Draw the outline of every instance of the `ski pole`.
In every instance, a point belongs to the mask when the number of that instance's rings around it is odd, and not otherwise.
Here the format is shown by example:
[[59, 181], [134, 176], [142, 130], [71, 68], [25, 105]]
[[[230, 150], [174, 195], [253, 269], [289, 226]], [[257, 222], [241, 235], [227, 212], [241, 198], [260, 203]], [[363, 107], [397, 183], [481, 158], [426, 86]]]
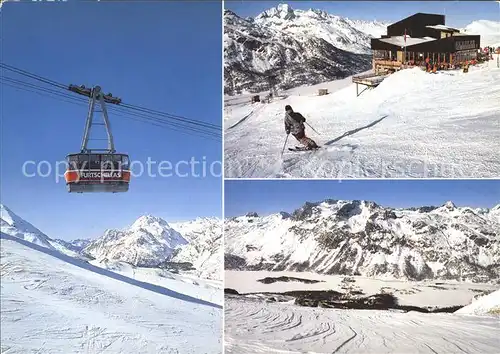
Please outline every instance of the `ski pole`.
[[286, 146], [286, 145], [289, 135], [290, 134], [287, 134], [284, 145], [282, 151], [281, 155], [282, 157]]
[[306, 124], [315, 132], [319, 135], [322, 135], [314, 129], [309, 123], [305, 122], [305, 124]]

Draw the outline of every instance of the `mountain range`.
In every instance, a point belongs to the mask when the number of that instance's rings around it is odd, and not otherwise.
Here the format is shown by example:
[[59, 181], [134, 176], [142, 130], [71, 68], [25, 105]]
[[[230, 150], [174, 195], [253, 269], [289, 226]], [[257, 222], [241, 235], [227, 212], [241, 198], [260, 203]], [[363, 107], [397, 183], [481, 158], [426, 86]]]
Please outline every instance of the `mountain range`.
[[[228, 96], [245, 92], [256, 93], [269, 91], [273, 87], [278, 90], [286, 90], [293, 87], [317, 84], [322, 82], [335, 80], [370, 70], [372, 66], [372, 61], [370, 45], [371, 38], [378, 38], [385, 34], [389, 22], [355, 20], [335, 15], [316, 9], [303, 10], [293, 9], [289, 4], [280, 4], [253, 17], [242, 18], [230, 10], [224, 10], [224, 91]], [[500, 22], [481, 20], [470, 23], [461, 31], [467, 34], [481, 34], [481, 46], [500, 44], [499, 28]]]
[[500, 204], [491, 209], [459, 207], [450, 202], [438, 207], [428, 206], [416, 208], [398, 209], [380, 206], [374, 202], [359, 200], [325, 200], [320, 202], [308, 202], [292, 213], [283, 212], [261, 217], [254, 213], [225, 220], [225, 269], [240, 270], [305, 271], [327, 274], [359, 275], [368, 277], [415, 280], [434, 279], [451, 279], [481, 282], [500, 282]]
[[2, 233], [17, 237], [44, 247], [78, 258], [106, 263], [116, 261], [125, 262], [137, 267], [167, 267], [176, 269], [175, 265], [179, 263], [183, 265], [182, 269], [190, 269], [197, 277], [218, 280], [222, 279], [221, 271], [222, 267], [222, 228], [220, 220], [216, 218], [202, 218], [182, 223], [176, 223], [174, 227], [161, 218], [150, 215], [141, 216], [131, 226], [121, 230], [113, 229], [106, 230], [102, 236], [94, 240], [81, 239], [70, 241], [51, 238], [28, 222], [24, 220], [2, 204], [0, 209], [1, 213], [0, 225]]
[[307, 11], [292, 9], [288, 4], [281, 4], [276, 7], [263, 12], [254, 18], [242, 18], [230, 10], [224, 10], [224, 77], [226, 94], [234, 94], [241, 91], [258, 92], [267, 91], [272, 83], [277, 89], [285, 89], [306, 84], [314, 84], [329, 80], [339, 79], [371, 68], [370, 39], [385, 32], [387, 24], [375, 21], [356, 21], [328, 14], [324, 11], [311, 9]]

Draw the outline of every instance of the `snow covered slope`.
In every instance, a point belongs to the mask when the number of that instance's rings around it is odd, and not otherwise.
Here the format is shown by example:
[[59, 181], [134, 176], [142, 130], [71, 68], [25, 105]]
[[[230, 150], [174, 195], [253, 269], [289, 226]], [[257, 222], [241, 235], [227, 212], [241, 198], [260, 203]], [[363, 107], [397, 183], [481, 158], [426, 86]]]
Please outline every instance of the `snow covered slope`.
[[278, 303], [268, 303], [239, 298], [225, 297], [224, 340], [226, 353], [408, 353], [498, 353], [499, 324], [497, 319], [441, 314], [424, 314], [415, 312], [401, 313], [386, 311], [360, 310], [339, 310], [319, 308], [310, 308]]
[[268, 90], [270, 76], [278, 89], [285, 89], [306, 84], [312, 84], [342, 78], [371, 68], [370, 45], [370, 38], [385, 33], [387, 24], [376, 22], [356, 21], [332, 15], [320, 10], [293, 10], [288, 4], [281, 4], [264, 12], [254, 18], [243, 19], [229, 9], [224, 12], [224, 69], [225, 93], [232, 94], [239, 91], [257, 92]]
[[133, 279], [167, 288], [174, 291], [184, 294], [222, 306], [223, 302], [223, 282], [204, 279], [192, 276], [184, 272], [180, 273], [174, 273], [165, 269], [148, 267], [136, 267], [124, 262], [118, 261], [105, 261], [101, 262], [93, 260], [88, 263], [99, 267], [125, 276]]
[[482, 48], [489, 46], [496, 48], [500, 46], [500, 21], [480, 20], [471, 23], [460, 31], [466, 34], [477, 35], [481, 36], [480, 40], [480, 44]]
[[469, 305], [464, 307], [454, 313], [460, 314], [481, 315], [491, 315], [500, 316], [500, 290], [495, 291], [490, 294], [481, 297], [473, 302]]
[[28, 222], [23, 219], [10, 210], [7, 206], [0, 204], [0, 230], [5, 234], [20, 238], [22, 239], [50, 249], [54, 249], [51, 243], [51, 239], [41, 231]]
[[163, 219], [149, 215], [145, 215], [136, 220], [130, 227], [123, 230], [117, 230], [111, 229], [106, 231], [103, 236], [89, 243], [82, 252], [90, 255], [99, 261], [110, 260], [120, 260], [138, 266], [155, 266], [171, 257], [173, 251], [179, 247], [188, 243], [179, 232], [175, 230]]
[[370, 277], [417, 280], [428, 279], [455, 279], [479, 282], [498, 281], [500, 277], [500, 224], [489, 216], [496, 213], [498, 206], [492, 210], [477, 210], [466, 207], [457, 207], [450, 202], [440, 207], [424, 207], [413, 209], [396, 209], [380, 206], [373, 202], [365, 201], [326, 200], [322, 202], [308, 203], [291, 214], [283, 212], [263, 217], [243, 216], [225, 220], [225, 269], [292, 271], [308, 271], [326, 274], [346, 274]]
[[[436, 75], [428, 74], [418, 69], [403, 70], [388, 77], [379, 86], [356, 97], [356, 85], [343, 80], [336, 91], [331, 90], [329, 95], [317, 96], [317, 92], [308, 92], [301, 88], [289, 91], [287, 97], [264, 104], [245, 101], [227, 100], [224, 109], [225, 120], [224, 169], [226, 178], [354, 178], [358, 177], [385, 178], [441, 177], [454, 178], [497, 178], [500, 174], [500, 160], [497, 153], [500, 149], [500, 84], [500, 70], [491, 62], [469, 68], [467, 75], [459, 71], [440, 72]], [[314, 152], [287, 152], [280, 156], [286, 139], [283, 125], [284, 107], [288, 104], [305, 116], [308, 122], [319, 134], [306, 126], [306, 133], [324, 148]], [[291, 147], [299, 144], [291, 135], [286, 146]]]
[[[65, 353], [221, 353], [221, 330], [222, 314], [220, 306], [166, 288], [145, 283], [114, 273], [15, 237], [1, 233], [1, 266], [2, 288], [1, 315], [2, 329], [0, 333], [2, 353], [27, 353], [32, 352]], [[190, 291], [186, 283], [185, 290]]]
[[190, 222], [172, 224], [172, 227], [182, 234], [184, 238], [188, 240], [188, 244], [181, 247], [176, 251], [171, 260], [173, 262], [188, 262], [192, 264], [196, 270], [195, 273], [199, 278], [218, 280], [222, 280], [223, 268], [222, 229], [223, 225], [221, 220], [216, 218], [199, 218]]

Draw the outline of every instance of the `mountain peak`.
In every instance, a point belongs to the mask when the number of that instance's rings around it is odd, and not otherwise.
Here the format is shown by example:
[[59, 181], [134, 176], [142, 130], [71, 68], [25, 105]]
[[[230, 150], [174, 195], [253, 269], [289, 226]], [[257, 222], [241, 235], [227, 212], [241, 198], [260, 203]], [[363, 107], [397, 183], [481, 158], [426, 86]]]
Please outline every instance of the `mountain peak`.
[[152, 225], [161, 226], [161, 227], [170, 228], [170, 226], [167, 221], [159, 217], [148, 214], [147, 214], [140, 217], [132, 224], [130, 228], [135, 230], [137, 229], [144, 228], [142, 229], [147, 228]]
[[188, 243], [178, 231], [174, 230], [164, 219], [148, 214], [146, 214], [137, 219], [128, 229], [120, 230], [111, 229], [105, 231], [103, 236], [89, 243], [86, 247], [84, 251], [99, 260], [120, 260], [131, 264], [138, 265], [154, 266], [168, 259], [172, 255], [174, 250]]
[[5, 222], [12, 226], [13, 226], [14, 222], [13, 217], [13, 212], [7, 207], [3, 204], [0, 204], [0, 218]]
[[278, 5], [277, 6], [265, 11], [256, 17], [256, 19], [270, 18], [272, 17], [279, 18], [285, 20], [289, 20], [294, 18], [295, 16], [294, 9], [293, 11], [292, 7], [288, 4], [283, 3]]
[[445, 208], [449, 210], [454, 210], [456, 208], [455, 204], [451, 201], [447, 201], [443, 206]]

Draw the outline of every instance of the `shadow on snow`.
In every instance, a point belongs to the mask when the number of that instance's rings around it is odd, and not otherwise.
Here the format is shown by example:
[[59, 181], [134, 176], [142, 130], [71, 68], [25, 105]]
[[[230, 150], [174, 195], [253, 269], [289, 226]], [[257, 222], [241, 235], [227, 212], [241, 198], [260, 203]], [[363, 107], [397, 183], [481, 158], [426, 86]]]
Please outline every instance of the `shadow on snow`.
[[379, 119], [365, 126], [351, 130], [346, 132], [342, 135], [334, 139], [329, 141], [324, 144], [325, 145], [329, 146], [345, 137], [352, 135], [360, 131], [371, 127], [377, 124], [389, 116], [387, 114]]

